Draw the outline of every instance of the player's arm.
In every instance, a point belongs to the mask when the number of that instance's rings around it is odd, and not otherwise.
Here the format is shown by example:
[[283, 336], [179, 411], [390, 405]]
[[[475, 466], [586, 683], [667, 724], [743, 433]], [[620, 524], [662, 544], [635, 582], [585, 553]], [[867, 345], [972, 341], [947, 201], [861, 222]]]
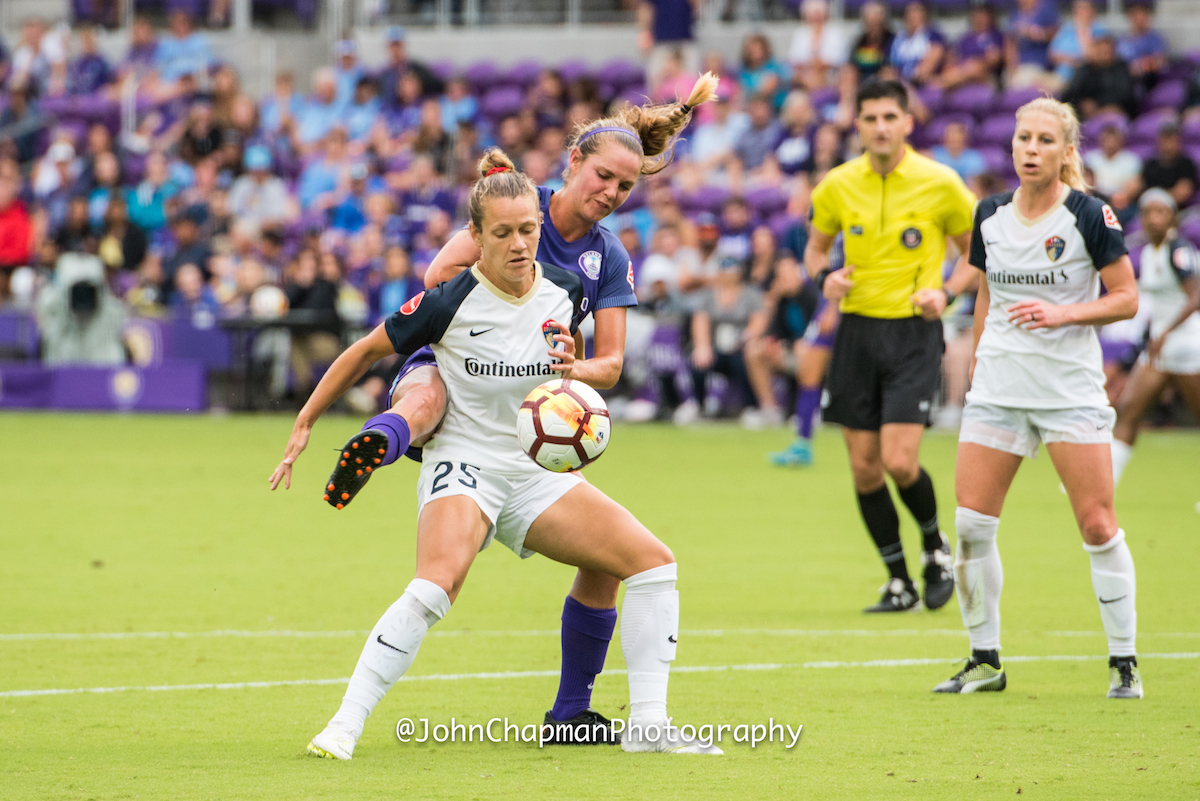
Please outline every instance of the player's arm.
[[814, 224], [810, 232], [804, 255], [804, 263], [809, 275], [817, 284], [826, 298], [836, 302], [845, 297], [853, 286], [852, 275], [855, 269], [854, 265], [848, 265], [838, 270], [829, 270], [829, 255], [835, 237], [820, 230]]
[[364, 337], [353, 344], [338, 357], [321, 379], [310, 397], [298, 415], [288, 442], [283, 461], [278, 465], [270, 479], [270, 487], [273, 491], [282, 480], [289, 489], [293, 463], [306, 447], [312, 427], [320, 416], [365, 374], [376, 361], [394, 352], [394, 347], [382, 323]]
[[427, 269], [424, 278], [425, 288], [431, 288], [440, 283], [448, 281], [479, 260], [482, 251], [473, 240], [468, 229], [462, 229], [453, 236], [439, 251]]
[[969, 373], [969, 378], [973, 380], [977, 359], [977, 350], [984, 328], [985, 322], [989, 312], [990, 304], [990, 290], [985, 274], [980, 280], [976, 296], [973, 317], [973, 342]]
[[[592, 358], [575, 360], [568, 373], [564, 371], [564, 376], [581, 381], [597, 389], [609, 389], [616, 385], [623, 368], [626, 332], [626, 307], [610, 307], [595, 311], [594, 353]], [[584, 354], [582, 339], [577, 331], [575, 342], [575, 353]], [[553, 365], [551, 369], [559, 369], [561, 365]]]
[[1100, 276], [1107, 293], [1096, 300], [1077, 304], [1055, 305], [1042, 300], [1027, 300], [1016, 303], [1008, 308], [1010, 321], [1029, 330], [1044, 328], [1055, 328], [1065, 325], [1091, 325], [1098, 326], [1131, 318], [1136, 315], [1138, 306], [1138, 295], [1135, 275], [1128, 255], [1123, 255], [1100, 270]]

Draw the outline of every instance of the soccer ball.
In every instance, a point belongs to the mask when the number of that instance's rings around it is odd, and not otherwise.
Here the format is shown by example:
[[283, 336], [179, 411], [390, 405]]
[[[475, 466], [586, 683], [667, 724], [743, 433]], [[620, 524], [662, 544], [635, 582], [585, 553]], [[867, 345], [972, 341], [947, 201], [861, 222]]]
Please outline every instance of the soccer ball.
[[611, 434], [611, 423], [606, 404], [594, 389], [580, 382], [569, 379], [559, 379], [544, 383], [528, 394], [518, 411], [517, 434], [523, 450], [542, 467], [553, 472], [565, 472], [579, 469], [597, 459], [607, 447]]

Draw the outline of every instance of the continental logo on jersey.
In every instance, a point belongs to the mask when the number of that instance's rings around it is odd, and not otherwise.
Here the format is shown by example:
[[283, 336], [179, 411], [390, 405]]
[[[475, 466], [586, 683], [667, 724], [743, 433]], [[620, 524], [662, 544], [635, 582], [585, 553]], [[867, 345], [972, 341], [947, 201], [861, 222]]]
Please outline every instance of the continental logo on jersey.
[[407, 316], [413, 314], [419, 306], [426, 291], [421, 291], [421, 292], [406, 302], [400, 309], [401, 313]]
[[548, 376], [558, 375], [548, 363], [541, 363], [518, 365], [507, 364], [503, 361], [496, 363], [484, 363], [470, 356], [464, 361], [466, 372], [471, 376], [511, 377]]
[[602, 258], [600, 253], [594, 250], [590, 250], [583, 253], [579, 258], [579, 264], [581, 269], [588, 278], [592, 280], [598, 279], [601, 268]]
[[1045, 272], [1013, 273], [1001, 271], [988, 270], [987, 277], [989, 283], [1027, 285], [1055, 285], [1059, 283], [1065, 283], [1069, 280], [1064, 269]]
[[1107, 227], [1119, 231], [1123, 230], [1121, 225], [1111, 207], [1107, 204], [1103, 204], [1102, 209], [1104, 222]]
[[901, 235], [901, 242], [904, 247], [910, 249], [915, 249], [921, 244], [923, 236], [920, 230], [914, 227], [905, 228]]
[[1045, 241], [1045, 250], [1047, 255], [1051, 261], [1057, 261], [1062, 255], [1065, 249], [1065, 242], [1060, 236], [1052, 236]]

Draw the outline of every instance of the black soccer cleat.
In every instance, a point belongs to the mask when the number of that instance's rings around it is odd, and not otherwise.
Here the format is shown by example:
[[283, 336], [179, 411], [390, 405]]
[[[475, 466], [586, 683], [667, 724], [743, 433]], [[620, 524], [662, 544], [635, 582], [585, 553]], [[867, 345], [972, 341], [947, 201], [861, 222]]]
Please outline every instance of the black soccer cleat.
[[1140, 673], [1138, 669], [1136, 657], [1130, 656], [1123, 657], [1109, 656], [1110, 688], [1107, 694], [1107, 698], [1139, 699], [1144, 697], [1144, 693]]
[[923, 599], [925, 607], [930, 610], [935, 610], [945, 605], [954, 594], [953, 560], [947, 539], [943, 533], [941, 546], [935, 551], [922, 551], [921, 560], [923, 566], [924, 592]]
[[879, 613], [908, 611], [916, 608], [920, 601], [915, 588], [911, 581], [906, 581], [899, 578], [893, 578], [881, 588], [882, 594], [880, 601], [876, 604], [864, 609], [864, 613]]
[[979, 692], [999, 692], [1006, 688], [1006, 676], [996, 651], [989, 652], [986, 659], [980, 656], [987, 652], [973, 652], [963, 669], [949, 679], [933, 687], [933, 693], [964, 694]]
[[567, 721], [557, 721], [552, 716], [552, 710], [545, 713], [542, 730], [543, 743], [547, 745], [620, 745], [622, 738], [620, 733], [613, 731], [612, 721], [590, 707]]
[[325, 486], [323, 499], [338, 510], [344, 508], [366, 484], [374, 470], [381, 465], [389, 444], [389, 439], [386, 433], [377, 429], [368, 429], [355, 434], [340, 450], [337, 463]]

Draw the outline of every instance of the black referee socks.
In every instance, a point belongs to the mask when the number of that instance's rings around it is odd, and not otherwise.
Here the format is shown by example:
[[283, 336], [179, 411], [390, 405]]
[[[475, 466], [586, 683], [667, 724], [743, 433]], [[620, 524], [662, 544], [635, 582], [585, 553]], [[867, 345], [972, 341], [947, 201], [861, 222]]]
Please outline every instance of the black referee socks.
[[857, 493], [857, 498], [861, 513], [870, 534], [891, 576], [909, 582], [910, 580], [899, 535], [899, 519], [886, 483], [878, 490], [871, 493]]
[[922, 531], [924, 551], [938, 550], [942, 545], [937, 515], [937, 502], [931, 478], [923, 468], [919, 468], [918, 477], [914, 483], [905, 488], [897, 487], [899, 495], [914, 517]]

